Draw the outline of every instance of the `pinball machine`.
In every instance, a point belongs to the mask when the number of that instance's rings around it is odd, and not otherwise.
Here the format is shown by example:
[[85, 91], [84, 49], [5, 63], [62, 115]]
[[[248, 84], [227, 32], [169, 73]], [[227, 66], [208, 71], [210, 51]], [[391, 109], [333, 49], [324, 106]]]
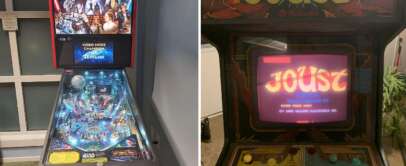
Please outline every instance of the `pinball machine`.
[[216, 165], [259, 166], [327, 166], [331, 165], [350, 166], [374, 166], [387, 165], [380, 142], [381, 134], [381, 106], [383, 78], [383, 56], [386, 45], [404, 28], [405, 18], [405, 1], [391, 0], [202, 0], [202, 36], [218, 49], [220, 62], [225, 140], [224, 147]]
[[113, 1], [87, 0], [80, 1], [72, 0], [49, 0], [50, 20], [54, 67], [63, 69], [57, 97], [52, 114], [42, 157], [40, 165], [156, 165], [156, 157], [146, 131], [142, 117], [135, 101], [125, 68], [134, 65], [136, 36], [135, 32], [137, 7], [136, 1], [130, 0]]

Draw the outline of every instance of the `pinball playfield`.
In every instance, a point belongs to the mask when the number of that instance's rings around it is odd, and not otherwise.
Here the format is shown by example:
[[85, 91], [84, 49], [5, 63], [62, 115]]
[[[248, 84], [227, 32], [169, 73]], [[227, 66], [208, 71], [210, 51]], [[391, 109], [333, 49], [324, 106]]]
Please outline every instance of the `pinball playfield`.
[[83, 70], [79, 71], [67, 70], [60, 88], [60, 94], [54, 115], [53, 129], [50, 135], [50, 143], [48, 149], [47, 162], [51, 164], [96, 162], [119, 161], [147, 160], [152, 158], [145, 141], [140, 132], [142, 126], [138, 126], [139, 122], [139, 115], [136, 114], [134, 105], [125, 74], [120, 70]]

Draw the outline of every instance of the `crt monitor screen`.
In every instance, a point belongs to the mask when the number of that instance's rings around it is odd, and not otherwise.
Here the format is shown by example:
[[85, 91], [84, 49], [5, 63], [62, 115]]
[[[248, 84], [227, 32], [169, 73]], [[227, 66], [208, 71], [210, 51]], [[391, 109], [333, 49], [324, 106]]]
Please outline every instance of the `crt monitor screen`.
[[261, 122], [278, 123], [305, 124], [329, 123], [346, 121], [348, 112], [347, 107], [349, 84], [349, 77], [348, 56], [335, 54], [300, 54], [292, 55], [271, 55], [259, 56], [257, 60], [257, 85], [256, 83], [259, 119]]

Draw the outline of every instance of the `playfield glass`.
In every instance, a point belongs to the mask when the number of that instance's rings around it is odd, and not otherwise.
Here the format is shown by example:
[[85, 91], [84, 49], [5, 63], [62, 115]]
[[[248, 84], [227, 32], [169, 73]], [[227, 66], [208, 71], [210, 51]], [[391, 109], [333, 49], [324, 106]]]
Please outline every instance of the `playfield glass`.
[[151, 160], [152, 156], [142, 123], [138, 113], [136, 109], [126, 76], [123, 70], [68, 70], [64, 72], [64, 77], [61, 82], [60, 93], [53, 117], [54, 117], [49, 136], [50, 143], [49, 143], [46, 157], [49, 164], [68, 164], [98, 162], [116, 161]]
[[258, 57], [257, 62], [257, 93], [259, 120], [263, 122], [280, 123], [304, 124], [325, 123], [339, 122], [347, 120], [347, 105], [349, 86], [349, 77], [348, 56], [344, 55], [318, 54], [305, 54], [301, 55], [266, 55]]

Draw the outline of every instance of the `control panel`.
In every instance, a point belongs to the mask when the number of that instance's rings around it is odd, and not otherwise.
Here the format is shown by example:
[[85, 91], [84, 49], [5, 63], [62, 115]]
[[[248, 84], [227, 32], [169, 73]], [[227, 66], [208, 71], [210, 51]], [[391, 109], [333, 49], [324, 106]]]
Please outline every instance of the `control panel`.
[[370, 148], [367, 146], [353, 145], [355, 146], [347, 145], [275, 145], [257, 146], [252, 146], [238, 147], [234, 153], [236, 156], [233, 165], [242, 166], [373, 166], [375, 165], [372, 157]]

